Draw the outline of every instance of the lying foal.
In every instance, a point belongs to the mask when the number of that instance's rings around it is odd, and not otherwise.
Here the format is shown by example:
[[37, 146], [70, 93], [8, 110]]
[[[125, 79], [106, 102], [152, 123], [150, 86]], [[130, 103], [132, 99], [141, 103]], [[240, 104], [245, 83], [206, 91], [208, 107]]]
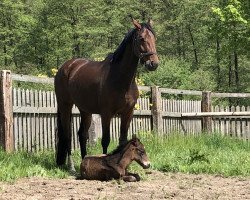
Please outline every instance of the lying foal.
[[127, 169], [131, 162], [135, 160], [139, 164], [145, 169], [150, 167], [150, 163], [149, 161], [143, 145], [134, 135], [133, 138], [125, 144], [118, 146], [116, 150], [115, 150], [110, 154], [106, 155], [92, 156], [85, 156], [80, 166], [81, 177], [84, 179], [95, 180], [100, 180], [105, 181], [113, 179], [122, 179], [129, 182], [139, 181], [141, 177], [137, 174], [128, 173]]

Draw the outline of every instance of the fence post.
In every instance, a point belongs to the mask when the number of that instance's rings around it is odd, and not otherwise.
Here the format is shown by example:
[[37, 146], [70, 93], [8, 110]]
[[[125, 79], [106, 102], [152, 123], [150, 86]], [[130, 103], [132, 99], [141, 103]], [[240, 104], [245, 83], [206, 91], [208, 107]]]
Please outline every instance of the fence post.
[[91, 124], [88, 131], [89, 137], [89, 141], [90, 145], [95, 145], [99, 137], [102, 136], [102, 133], [101, 120], [100, 116], [96, 114], [94, 114], [93, 113], [92, 118]]
[[[211, 91], [203, 91], [202, 94], [201, 111], [202, 112], [211, 112]], [[206, 132], [212, 132], [212, 118], [210, 117], [203, 117], [202, 120], [202, 130]]]
[[11, 72], [8, 70], [4, 70], [0, 71], [0, 144], [3, 149], [7, 152], [10, 152], [14, 150], [14, 146], [13, 125], [13, 121], [12, 100], [12, 85]]
[[152, 106], [151, 111], [152, 111], [153, 131], [154, 131], [158, 134], [162, 134], [163, 132], [163, 125], [162, 112], [162, 108], [161, 93], [158, 86], [152, 86], [151, 89]]

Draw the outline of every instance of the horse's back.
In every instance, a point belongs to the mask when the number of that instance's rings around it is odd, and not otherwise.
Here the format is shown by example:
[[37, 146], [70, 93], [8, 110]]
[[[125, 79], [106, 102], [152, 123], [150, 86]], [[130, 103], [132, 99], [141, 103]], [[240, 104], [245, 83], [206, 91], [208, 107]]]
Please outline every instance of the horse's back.
[[76, 59], [72, 59], [65, 62], [58, 71], [58, 72], [55, 78], [55, 88], [56, 94], [59, 100], [60, 101], [64, 101], [64, 103], [70, 102], [71, 104], [75, 104], [79, 109], [89, 113], [98, 113], [98, 100], [100, 87], [100, 83], [103, 76], [105, 70], [103, 66], [104, 66], [106, 62], [101, 62], [93, 61], [86, 59], [78, 58]]
[[[55, 77], [55, 87], [56, 93], [58, 88], [63, 87], [65, 89], [66, 89], [68, 85], [69, 80], [73, 73], [82, 66], [89, 62], [87, 59], [75, 58], [70, 60], [69, 60], [64, 63], [59, 69]], [[66, 88], [65, 87], [66, 85]]]
[[84, 70], [93, 70], [95, 66], [100, 66], [100, 64], [98, 64], [102, 62], [100, 62], [94, 61], [82, 58], [74, 58], [72, 59], [67, 61], [59, 68], [58, 72], [55, 77], [55, 79], [58, 79], [62, 77], [70, 79], [76, 75], [76, 73], [80, 72]]

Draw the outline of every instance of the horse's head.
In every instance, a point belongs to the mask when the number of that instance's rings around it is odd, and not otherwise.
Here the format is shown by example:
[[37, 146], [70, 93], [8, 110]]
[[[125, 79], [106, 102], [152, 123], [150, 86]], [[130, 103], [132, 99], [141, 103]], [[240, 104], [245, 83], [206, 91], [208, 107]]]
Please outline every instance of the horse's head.
[[152, 25], [152, 21], [150, 20], [146, 23], [141, 23], [143, 24], [138, 23], [135, 19], [132, 18], [132, 22], [135, 27], [136, 31], [133, 44], [135, 53], [139, 58], [141, 63], [146, 65], [145, 66], [148, 70], [153, 71], [158, 67], [159, 61], [156, 50], [155, 39], [156, 41], [154, 30], [153, 32]]
[[147, 156], [144, 146], [140, 141], [139, 139], [134, 136], [133, 137], [132, 141], [131, 139], [131, 144], [130, 146], [131, 150], [133, 153], [133, 160], [134, 160], [139, 164], [145, 169], [149, 168], [150, 166], [150, 162]]

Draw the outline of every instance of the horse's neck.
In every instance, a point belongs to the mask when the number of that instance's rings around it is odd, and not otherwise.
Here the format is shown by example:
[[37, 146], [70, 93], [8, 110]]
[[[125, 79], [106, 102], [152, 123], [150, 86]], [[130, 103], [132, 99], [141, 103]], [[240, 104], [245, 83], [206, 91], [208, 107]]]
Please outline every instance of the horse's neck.
[[134, 51], [133, 53], [132, 43], [128, 43], [126, 47], [125, 51], [120, 62], [119, 63], [115, 63], [112, 70], [113, 70], [113, 78], [115, 79], [116, 87], [120, 88], [118, 89], [123, 89], [128, 90], [131, 85], [134, 81], [136, 74], [138, 62], [139, 59], [135, 56]]
[[109, 157], [106, 157], [107, 162], [108, 160], [108, 165], [112, 166], [116, 168], [118, 167], [119, 168], [123, 170], [125, 170], [132, 161], [133, 160], [129, 158], [131, 157], [126, 153], [129, 151], [124, 151], [126, 152], [120, 152], [116, 154], [108, 156]]
[[119, 164], [122, 168], [126, 169], [133, 160], [132, 158], [131, 160], [131, 156], [127, 153], [129, 152], [125, 152], [119, 162]]

